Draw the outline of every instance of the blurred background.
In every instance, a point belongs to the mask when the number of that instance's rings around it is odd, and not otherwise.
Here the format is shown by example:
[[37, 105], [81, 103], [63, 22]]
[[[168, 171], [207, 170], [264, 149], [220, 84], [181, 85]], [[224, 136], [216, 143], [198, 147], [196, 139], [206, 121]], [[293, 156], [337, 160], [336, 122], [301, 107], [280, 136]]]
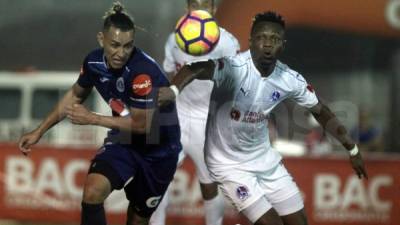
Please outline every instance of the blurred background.
[[[313, 224], [398, 224], [400, 208], [400, 179], [398, 174], [400, 162], [400, 92], [400, 0], [355, 0], [322, 2], [318, 0], [219, 0], [216, 17], [220, 25], [237, 37], [244, 52], [247, 48], [251, 19], [257, 12], [276, 10], [287, 19], [287, 46], [281, 60], [295, 70], [301, 73], [314, 88], [322, 100], [330, 106], [347, 128], [365, 156], [370, 179], [364, 182], [355, 178], [347, 161], [346, 153], [341, 146], [325, 134], [305, 110], [287, 100], [271, 113], [270, 128], [274, 146], [284, 154], [287, 166], [304, 192], [307, 211]], [[100, 128], [76, 126], [63, 122], [47, 133], [30, 158], [20, 156], [15, 143], [23, 132], [35, 128], [77, 78], [82, 61], [88, 52], [97, 47], [96, 35], [102, 26], [102, 17], [112, 4], [112, 0], [0, 0], [0, 143], [0, 224], [79, 224], [80, 201], [83, 178], [94, 152], [101, 144], [106, 131]], [[136, 45], [162, 64], [164, 55], [164, 44], [179, 17], [185, 13], [186, 0], [123, 0], [122, 2], [134, 18], [137, 26]], [[178, 171], [173, 186], [174, 191], [168, 211], [168, 224], [204, 224], [201, 198], [192, 163], [188, 159]], [[115, 193], [106, 204], [111, 224], [124, 224], [126, 203], [122, 193]], [[109, 113], [108, 106], [104, 104], [97, 94], [93, 93], [85, 104], [94, 111]], [[231, 207], [226, 213], [225, 224], [247, 224], [246, 220], [238, 216]]]

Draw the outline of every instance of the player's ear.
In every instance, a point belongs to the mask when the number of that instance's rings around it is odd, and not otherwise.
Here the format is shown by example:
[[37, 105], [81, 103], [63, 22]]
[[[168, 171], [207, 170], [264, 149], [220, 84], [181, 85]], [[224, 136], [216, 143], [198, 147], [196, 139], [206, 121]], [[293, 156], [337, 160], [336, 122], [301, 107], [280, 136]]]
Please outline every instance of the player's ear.
[[285, 39], [283, 39], [282, 44], [282, 52], [286, 47], [287, 40]]
[[103, 32], [98, 32], [97, 36], [97, 40], [100, 46], [103, 47], [104, 37], [104, 36]]

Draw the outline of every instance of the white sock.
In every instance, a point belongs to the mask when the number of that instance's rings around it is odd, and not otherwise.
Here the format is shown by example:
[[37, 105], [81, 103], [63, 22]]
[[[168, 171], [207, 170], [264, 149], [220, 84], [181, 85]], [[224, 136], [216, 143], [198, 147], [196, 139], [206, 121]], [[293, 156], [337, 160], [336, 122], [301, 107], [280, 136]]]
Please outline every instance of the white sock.
[[222, 194], [218, 192], [218, 195], [212, 199], [210, 200], [204, 200], [204, 207], [205, 215], [206, 225], [222, 225], [224, 214], [224, 198]]
[[166, 212], [168, 204], [169, 197], [169, 192], [167, 191], [164, 196], [162, 200], [158, 206], [156, 210], [151, 216], [150, 220], [149, 221], [149, 225], [165, 225], [166, 219]]

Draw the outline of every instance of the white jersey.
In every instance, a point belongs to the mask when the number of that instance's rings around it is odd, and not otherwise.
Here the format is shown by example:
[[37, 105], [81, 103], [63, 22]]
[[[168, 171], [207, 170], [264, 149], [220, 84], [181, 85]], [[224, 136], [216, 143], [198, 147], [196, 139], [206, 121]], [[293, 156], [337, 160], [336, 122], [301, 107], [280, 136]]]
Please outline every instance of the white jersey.
[[[210, 59], [217, 59], [226, 56], [232, 56], [238, 53], [240, 49], [239, 43], [235, 37], [227, 31], [220, 27], [220, 37], [219, 41], [213, 50], [208, 54], [201, 56], [193, 56], [186, 53], [177, 46], [174, 33], [170, 34], [166, 43], [165, 50], [165, 58], [163, 64], [164, 72], [175, 74], [183, 65], [190, 63]], [[209, 101], [213, 83], [211, 81], [195, 80], [185, 88], [176, 100], [179, 116], [188, 116], [200, 119], [206, 119], [208, 114]]]
[[215, 60], [216, 66], [213, 77], [214, 87], [211, 97], [211, 104], [207, 127], [205, 158], [208, 168], [223, 169], [232, 166], [238, 166], [243, 169], [260, 168], [264, 170], [276, 166], [281, 159], [281, 155], [270, 146], [267, 124], [267, 116], [276, 105], [285, 99], [291, 98], [301, 105], [309, 108], [317, 104], [318, 100], [311, 86], [307, 84], [303, 76], [279, 61], [277, 61], [274, 71], [267, 77], [262, 77], [254, 65], [249, 51], [232, 57]]

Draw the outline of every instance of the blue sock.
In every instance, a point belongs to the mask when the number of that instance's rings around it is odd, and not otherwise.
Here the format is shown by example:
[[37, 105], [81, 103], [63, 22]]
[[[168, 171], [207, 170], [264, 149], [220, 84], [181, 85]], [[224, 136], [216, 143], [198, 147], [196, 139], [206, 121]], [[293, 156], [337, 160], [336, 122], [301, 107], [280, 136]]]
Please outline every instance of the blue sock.
[[104, 208], [103, 203], [99, 204], [90, 204], [83, 202], [82, 201], [81, 221], [81, 225], [106, 225], [106, 221], [105, 212]]

